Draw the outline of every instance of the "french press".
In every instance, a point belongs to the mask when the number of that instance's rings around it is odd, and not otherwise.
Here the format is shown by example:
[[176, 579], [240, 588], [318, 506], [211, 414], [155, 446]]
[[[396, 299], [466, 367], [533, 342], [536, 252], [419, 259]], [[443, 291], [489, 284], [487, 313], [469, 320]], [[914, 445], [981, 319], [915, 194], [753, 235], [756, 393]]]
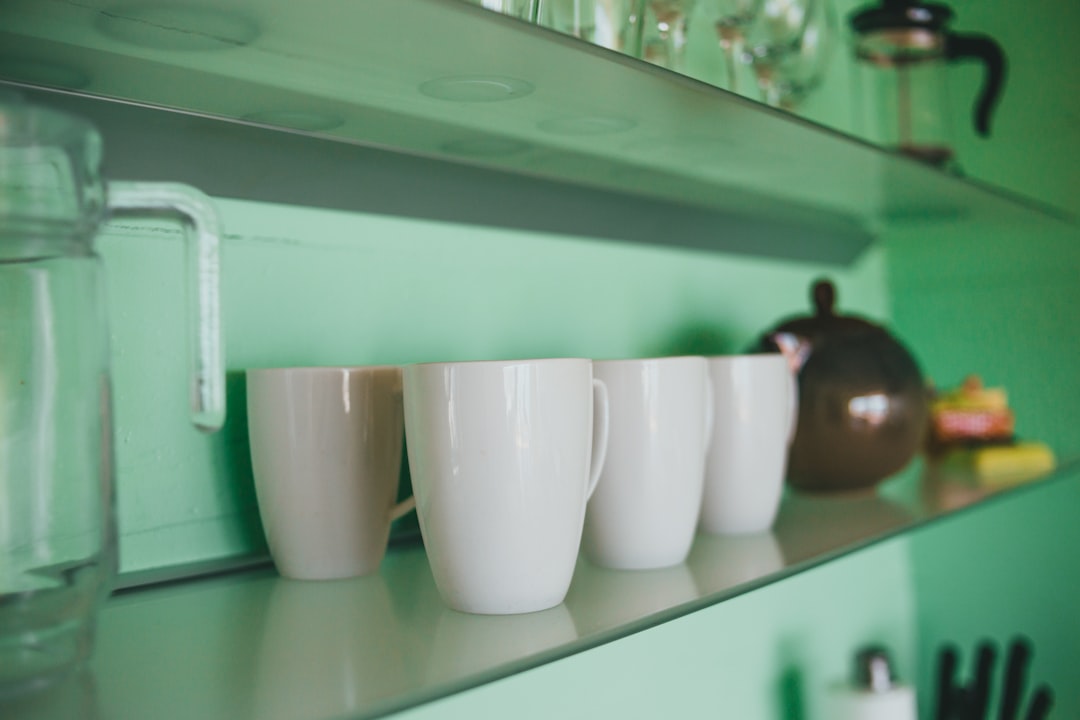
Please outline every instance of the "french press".
[[863, 130], [872, 141], [940, 167], [954, 167], [954, 152], [949, 117], [948, 64], [967, 59], [980, 61], [985, 68], [984, 81], [973, 109], [974, 127], [981, 137], [989, 135], [991, 117], [1003, 87], [1006, 65], [1005, 53], [997, 42], [985, 35], [954, 33], [946, 27], [954, 15], [947, 6], [935, 3], [921, 3], [910, 0], [882, 0], [880, 5], [861, 9], [849, 17], [854, 36]]
[[224, 421], [224, 373], [218, 314], [218, 223], [209, 198], [192, 188], [176, 184], [104, 182], [101, 177], [102, 141], [97, 131], [82, 119], [34, 105], [0, 87], [0, 696], [49, 682], [89, 657], [98, 607], [118, 563], [113, 504], [109, 359], [102, 265], [91, 244], [101, 224], [112, 212], [168, 212], [185, 218], [196, 231], [188, 234], [190, 299], [196, 303], [191, 322], [193, 422], [202, 430], [216, 430]]

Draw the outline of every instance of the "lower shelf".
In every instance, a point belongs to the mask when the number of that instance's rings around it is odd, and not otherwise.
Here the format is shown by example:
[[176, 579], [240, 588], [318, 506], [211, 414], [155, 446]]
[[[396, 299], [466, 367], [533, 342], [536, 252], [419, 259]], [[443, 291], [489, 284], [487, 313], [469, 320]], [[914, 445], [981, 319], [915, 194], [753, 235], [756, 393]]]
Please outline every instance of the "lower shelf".
[[[918, 465], [883, 484], [876, 493], [823, 497], [788, 493], [773, 532], [737, 537], [699, 535], [685, 564], [657, 571], [607, 571], [580, 558], [566, 602], [548, 611], [516, 616], [475, 616], [448, 610], [439, 598], [422, 545], [392, 548], [377, 574], [345, 581], [301, 582], [281, 579], [270, 565], [123, 592], [109, 599], [101, 613], [96, 654], [89, 670], [33, 701], [53, 709], [29, 717], [76, 717], [71, 708], [101, 707], [92, 717], [133, 717], [150, 696], [161, 717], [265, 717], [271, 708], [259, 708], [272, 697], [274, 717], [375, 717], [429, 702], [606, 643], [694, 612], [982, 502], [994, 501], [1074, 476], [1080, 461], [1071, 461], [1043, 478], [997, 492], [982, 490], [963, 478], [930, 473]], [[123, 697], [93, 697], [94, 688], [124, 689]], [[137, 688], [116, 674], [144, 679]], [[150, 672], [142, 665], [150, 657], [155, 666]]]

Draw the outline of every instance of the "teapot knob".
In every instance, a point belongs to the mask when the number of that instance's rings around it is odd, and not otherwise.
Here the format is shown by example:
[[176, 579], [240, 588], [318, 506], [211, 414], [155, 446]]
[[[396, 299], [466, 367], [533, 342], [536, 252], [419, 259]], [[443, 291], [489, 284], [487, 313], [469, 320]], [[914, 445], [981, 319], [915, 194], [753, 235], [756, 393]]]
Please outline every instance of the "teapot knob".
[[830, 317], [834, 315], [834, 310], [836, 298], [836, 291], [834, 285], [828, 280], [822, 279], [815, 282], [812, 291], [812, 298], [815, 308], [817, 317]]

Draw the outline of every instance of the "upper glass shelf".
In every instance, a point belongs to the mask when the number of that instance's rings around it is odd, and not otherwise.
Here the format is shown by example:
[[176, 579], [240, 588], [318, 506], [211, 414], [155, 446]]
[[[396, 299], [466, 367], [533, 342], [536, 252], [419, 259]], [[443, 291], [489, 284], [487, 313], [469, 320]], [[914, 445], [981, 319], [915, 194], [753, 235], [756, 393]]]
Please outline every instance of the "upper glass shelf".
[[78, 3], [11, 0], [0, 7], [0, 79], [116, 99], [432, 157], [702, 208], [741, 218], [759, 219], [851, 237], [875, 237], [893, 227], [924, 223], [1002, 226], [1073, 221], [1065, 213], [1004, 191], [959, 178], [662, 68], [457, 0], [328, 0], [315, 6], [283, 0], [230, 0], [195, 6], [146, 0], [88, 0]]

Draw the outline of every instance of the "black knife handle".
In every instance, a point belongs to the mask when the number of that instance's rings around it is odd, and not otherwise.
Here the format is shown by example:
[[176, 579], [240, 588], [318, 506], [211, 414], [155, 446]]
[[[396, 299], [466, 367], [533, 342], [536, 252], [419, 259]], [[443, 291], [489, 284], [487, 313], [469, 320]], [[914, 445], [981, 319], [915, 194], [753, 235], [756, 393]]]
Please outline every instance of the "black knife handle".
[[1027, 671], [1032, 653], [1030, 642], [1025, 638], [1020, 637], [1015, 639], [1011, 644], [1006, 663], [1004, 685], [998, 720], [1018, 720], [1021, 702], [1021, 697], [1026, 681]]
[[959, 660], [958, 651], [952, 646], [947, 646], [938, 653], [938, 667], [936, 708], [933, 720], [955, 720], [959, 717], [957, 703], [957, 687], [955, 683], [955, 678]]
[[1050, 688], [1044, 685], [1037, 690], [1029, 707], [1025, 720], [1044, 720], [1049, 714], [1054, 702], [1053, 694]]
[[996, 658], [996, 649], [992, 642], [983, 640], [978, 647], [976, 662], [976, 673], [971, 692], [970, 703], [964, 716], [965, 720], [987, 720], [992, 686], [991, 680]]

